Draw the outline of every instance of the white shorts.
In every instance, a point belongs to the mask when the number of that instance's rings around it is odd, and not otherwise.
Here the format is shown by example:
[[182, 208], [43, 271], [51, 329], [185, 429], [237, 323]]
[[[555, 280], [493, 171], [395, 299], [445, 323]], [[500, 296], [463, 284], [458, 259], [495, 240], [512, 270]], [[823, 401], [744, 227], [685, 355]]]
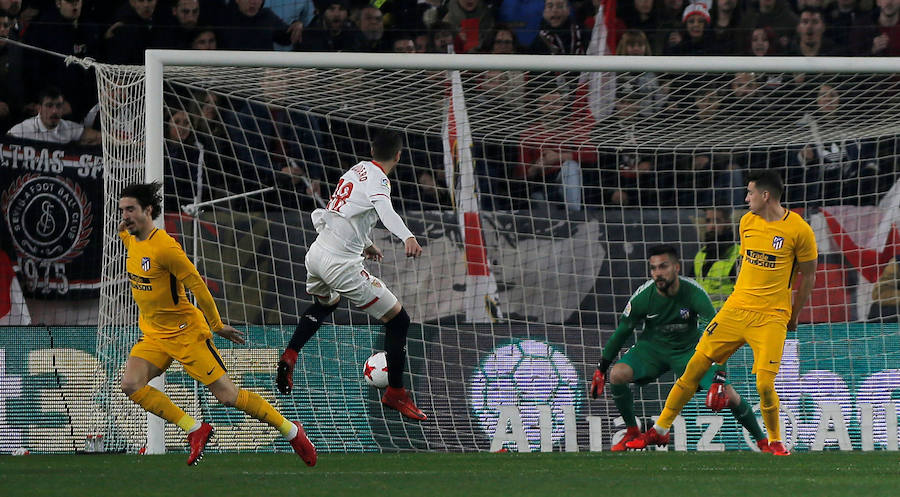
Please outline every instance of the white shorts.
[[348, 298], [352, 304], [377, 319], [382, 318], [398, 301], [397, 297], [390, 291], [382, 281], [368, 272], [363, 265], [362, 256], [348, 257], [344, 255], [336, 256], [314, 242], [306, 254], [305, 260], [307, 272], [307, 292], [320, 300], [324, 304], [335, 301], [340, 296]]

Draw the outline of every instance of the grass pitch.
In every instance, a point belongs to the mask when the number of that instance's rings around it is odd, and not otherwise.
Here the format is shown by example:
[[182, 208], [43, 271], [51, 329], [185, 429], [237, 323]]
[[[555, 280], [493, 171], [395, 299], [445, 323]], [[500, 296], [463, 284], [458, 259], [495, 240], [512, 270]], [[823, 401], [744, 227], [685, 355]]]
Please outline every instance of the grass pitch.
[[411, 454], [321, 454], [316, 468], [308, 468], [293, 454], [208, 454], [198, 467], [186, 467], [184, 453], [161, 456], [112, 455], [60, 455], [0, 456], [0, 496], [136, 496], [211, 496], [215, 497], [324, 496], [434, 497], [445, 496], [600, 496], [623, 497], [686, 496], [871, 497], [900, 495], [900, 455], [896, 452], [834, 452], [796, 453], [788, 458], [748, 452], [700, 453], [650, 452], [621, 454], [604, 453], [466, 454], [425, 453]]

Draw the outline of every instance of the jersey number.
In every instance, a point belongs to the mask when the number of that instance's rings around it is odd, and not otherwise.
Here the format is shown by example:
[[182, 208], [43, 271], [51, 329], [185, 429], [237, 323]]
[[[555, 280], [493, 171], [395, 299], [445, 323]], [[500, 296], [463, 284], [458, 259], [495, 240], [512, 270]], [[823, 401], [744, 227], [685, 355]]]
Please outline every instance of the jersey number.
[[712, 335], [718, 324], [717, 322], [711, 322], [709, 324], [704, 331], [709, 335]]
[[345, 205], [352, 192], [354, 183], [347, 181], [341, 178], [333, 194], [330, 199], [327, 209], [328, 210], [336, 212], [340, 212], [341, 207]]

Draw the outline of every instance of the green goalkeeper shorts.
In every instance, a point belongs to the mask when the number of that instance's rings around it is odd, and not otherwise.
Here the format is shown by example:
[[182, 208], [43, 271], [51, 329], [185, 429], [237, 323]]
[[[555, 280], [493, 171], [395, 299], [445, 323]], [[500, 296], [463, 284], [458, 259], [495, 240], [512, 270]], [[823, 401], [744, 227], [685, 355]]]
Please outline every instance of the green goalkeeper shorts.
[[[639, 341], [618, 361], [629, 365], [634, 370], [633, 383], [642, 386], [654, 381], [671, 369], [678, 378], [684, 371], [687, 364], [695, 352], [694, 348], [674, 350], [648, 341]], [[707, 390], [712, 383], [715, 373], [719, 370], [725, 370], [724, 366], [715, 364], [707, 372], [700, 381], [699, 389]]]

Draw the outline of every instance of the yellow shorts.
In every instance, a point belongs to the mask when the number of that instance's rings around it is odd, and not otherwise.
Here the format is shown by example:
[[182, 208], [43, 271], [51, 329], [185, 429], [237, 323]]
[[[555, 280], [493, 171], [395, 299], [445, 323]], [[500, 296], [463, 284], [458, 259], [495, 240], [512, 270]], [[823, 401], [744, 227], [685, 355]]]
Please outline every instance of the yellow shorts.
[[725, 307], [719, 311], [705, 329], [696, 349], [717, 363], [723, 363], [745, 343], [751, 347], [754, 356], [753, 373], [760, 369], [777, 373], [779, 369], [786, 335], [789, 316], [766, 314], [748, 310]]
[[181, 363], [185, 371], [192, 377], [205, 385], [213, 383], [227, 372], [226, 368], [213, 342], [209, 331], [185, 331], [170, 338], [149, 337], [145, 335], [131, 348], [130, 355], [146, 360], [164, 371], [168, 368], [173, 359]]

